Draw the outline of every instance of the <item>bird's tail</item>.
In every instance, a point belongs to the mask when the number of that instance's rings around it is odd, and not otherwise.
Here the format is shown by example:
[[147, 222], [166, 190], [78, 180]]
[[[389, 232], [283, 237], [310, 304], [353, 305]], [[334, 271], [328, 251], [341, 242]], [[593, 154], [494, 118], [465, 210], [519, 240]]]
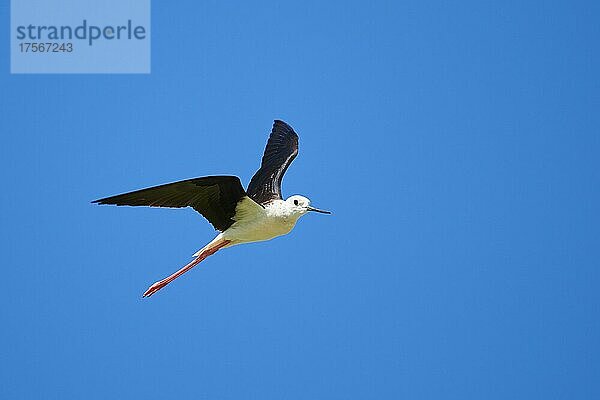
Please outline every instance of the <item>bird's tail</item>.
[[230, 244], [232, 242], [219, 236], [218, 237], [200, 250], [194, 254], [194, 260], [193, 260], [175, 273], [161, 280], [156, 282], [152, 285], [144, 292], [143, 297], [149, 297], [183, 274], [191, 269], [209, 256], [215, 253], [220, 249]]

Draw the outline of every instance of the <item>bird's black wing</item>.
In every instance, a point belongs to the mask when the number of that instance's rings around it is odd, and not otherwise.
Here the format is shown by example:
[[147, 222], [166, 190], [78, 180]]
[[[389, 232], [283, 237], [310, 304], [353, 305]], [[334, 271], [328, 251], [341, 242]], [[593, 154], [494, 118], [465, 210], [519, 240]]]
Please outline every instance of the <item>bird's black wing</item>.
[[284, 122], [279, 120], [275, 120], [262, 159], [261, 167], [252, 178], [247, 190], [248, 196], [258, 203], [263, 204], [271, 200], [278, 199], [282, 199], [281, 190], [281, 181], [287, 169], [298, 153], [298, 136], [290, 126]]
[[234, 223], [233, 219], [237, 205], [246, 195], [238, 176], [210, 176], [185, 180], [140, 190], [93, 201], [93, 203], [118, 205], [181, 208], [190, 206], [204, 216], [217, 230], [224, 231]]

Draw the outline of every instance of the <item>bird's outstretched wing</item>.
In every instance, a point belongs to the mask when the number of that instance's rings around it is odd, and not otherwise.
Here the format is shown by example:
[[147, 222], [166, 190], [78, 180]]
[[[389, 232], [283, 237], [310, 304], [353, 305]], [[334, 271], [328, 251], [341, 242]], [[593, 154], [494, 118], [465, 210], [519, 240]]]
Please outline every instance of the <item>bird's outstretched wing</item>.
[[246, 194], [238, 177], [234, 176], [210, 176], [185, 180], [149, 188], [101, 199], [93, 201], [93, 203], [118, 205], [181, 208], [190, 206], [201, 214], [218, 230], [223, 231], [230, 227], [235, 222], [233, 219], [238, 202], [245, 198]]
[[281, 181], [287, 169], [298, 153], [298, 136], [290, 126], [284, 122], [279, 120], [275, 120], [262, 159], [261, 167], [252, 178], [247, 190], [248, 196], [258, 203], [263, 204], [271, 200], [278, 199], [282, 199], [281, 190]]

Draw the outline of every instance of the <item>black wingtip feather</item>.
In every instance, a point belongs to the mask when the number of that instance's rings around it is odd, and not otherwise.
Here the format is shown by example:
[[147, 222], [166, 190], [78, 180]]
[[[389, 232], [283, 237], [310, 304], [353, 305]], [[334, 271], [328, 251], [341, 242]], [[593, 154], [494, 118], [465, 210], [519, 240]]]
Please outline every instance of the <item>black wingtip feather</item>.
[[175, 208], [191, 207], [200, 213], [217, 229], [223, 231], [234, 223], [234, 217], [237, 204], [246, 194], [238, 177], [234, 176], [210, 176], [190, 179], [148, 188], [92, 201], [92, 204], [124, 206], [141, 206]]
[[262, 159], [260, 168], [254, 175], [251, 180], [247, 190], [248, 195], [259, 204], [263, 204], [274, 199], [281, 199], [281, 181], [285, 172], [298, 153], [298, 136], [291, 126], [281, 120], [275, 119]]
[[273, 126], [272, 130], [271, 135], [279, 133], [282, 133], [290, 135], [297, 137], [298, 136], [294, 130], [290, 125], [283, 121], [278, 119], [274, 119]]

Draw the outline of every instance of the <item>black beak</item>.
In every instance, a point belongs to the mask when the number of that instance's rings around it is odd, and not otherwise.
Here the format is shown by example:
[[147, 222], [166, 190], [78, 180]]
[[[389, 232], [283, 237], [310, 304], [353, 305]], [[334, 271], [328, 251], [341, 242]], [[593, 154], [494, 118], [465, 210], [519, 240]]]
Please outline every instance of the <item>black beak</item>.
[[307, 208], [308, 211], [312, 211], [320, 213], [329, 214], [333, 214], [329, 211], [323, 210], [309, 206]]

